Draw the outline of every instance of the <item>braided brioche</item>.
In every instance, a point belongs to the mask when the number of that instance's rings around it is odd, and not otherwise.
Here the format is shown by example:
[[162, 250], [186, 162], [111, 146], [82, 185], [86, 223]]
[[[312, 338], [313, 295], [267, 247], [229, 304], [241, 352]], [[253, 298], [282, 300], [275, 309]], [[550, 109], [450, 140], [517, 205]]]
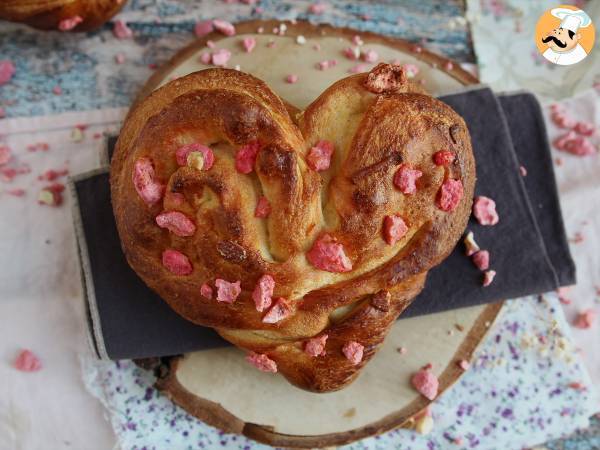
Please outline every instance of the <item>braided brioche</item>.
[[87, 31], [100, 27], [119, 11], [127, 0], [1, 0], [0, 5], [0, 19], [24, 23], [33, 27], [45, 30], [60, 29], [64, 31]]
[[376, 351], [395, 320], [423, 287], [427, 271], [447, 256], [463, 232], [469, 216], [476, 174], [469, 135], [463, 120], [448, 106], [426, 94], [421, 87], [407, 81], [400, 67], [382, 63], [369, 73], [350, 76], [332, 85], [302, 113], [286, 106], [263, 82], [247, 74], [227, 69], [208, 69], [175, 80], [154, 92], [129, 113], [120, 135], [110, 171], [113, 208], [125, 255], [136, 273], [178, 313], [194, 323], [215, 328], [225, 339], [250, 352], [247, 360], [263, 371], [278, 371], [298, 387], [319, 392], [336, 390], [351, 382]]

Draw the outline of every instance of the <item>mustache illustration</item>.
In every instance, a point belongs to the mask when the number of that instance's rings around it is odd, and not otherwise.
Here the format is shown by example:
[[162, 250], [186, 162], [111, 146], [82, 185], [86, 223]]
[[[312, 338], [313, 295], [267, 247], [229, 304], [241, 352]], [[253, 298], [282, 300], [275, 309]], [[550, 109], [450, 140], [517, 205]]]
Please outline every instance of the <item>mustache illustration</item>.
[[568, 45], [557, 38], [554, 36], [549, 36], [545, 38], [542, 38], [542, 42], [545, 43], [552, 41], [559, 47], [562, 48], [564, 48]]

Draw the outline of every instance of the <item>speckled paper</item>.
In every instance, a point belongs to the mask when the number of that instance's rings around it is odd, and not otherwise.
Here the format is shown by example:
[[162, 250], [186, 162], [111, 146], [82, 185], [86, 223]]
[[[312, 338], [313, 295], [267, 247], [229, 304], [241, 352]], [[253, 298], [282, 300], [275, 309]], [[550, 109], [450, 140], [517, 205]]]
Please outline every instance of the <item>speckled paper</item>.
[[[588, 419], [597, 395], [581, 366], [581, 360], [570, 343], [569, 328], [562, 316], [553, 314], [560, 305], [555, 295], [551, 294], [543, 298], [507, 302], [502, 314], [474, 358], [471, 368], [456, 385], [437, 400], [431, 408], [435, 424], [431, 434], [422, 435], [410, 430], [398, 430], [342, 447], [347, 450], [417, 450], [476, 449], [480, 450], [519, 449], [562, 436], [589, 425]], [[109, 412], [112, 424], [123, 448], [132, 450], [151, 449], [213, 449], [217, 448], [243, 450], [269, 448], [240, 436], [226, 435], [190, 416], [153, 388], [154, 377], [129, 361], [109, 362], [85, 360], [87, 388], [104, 403]], [[573, 383], [581, 383], [581, 390], [569, 386]]]

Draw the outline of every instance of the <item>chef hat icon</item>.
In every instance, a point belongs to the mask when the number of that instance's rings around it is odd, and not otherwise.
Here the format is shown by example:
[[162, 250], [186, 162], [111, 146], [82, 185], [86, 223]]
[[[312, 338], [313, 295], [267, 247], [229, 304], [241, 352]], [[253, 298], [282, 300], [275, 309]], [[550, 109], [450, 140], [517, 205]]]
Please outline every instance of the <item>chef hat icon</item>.
[[592, 22], [590, 17], [582, 10], [574, 10], [566, 8], [555, 8], [551, 10], [551, 14], [561, 20], [560, 28], [566, 29], [576, 33], [579, 28], [585, 28], [589, 26]]

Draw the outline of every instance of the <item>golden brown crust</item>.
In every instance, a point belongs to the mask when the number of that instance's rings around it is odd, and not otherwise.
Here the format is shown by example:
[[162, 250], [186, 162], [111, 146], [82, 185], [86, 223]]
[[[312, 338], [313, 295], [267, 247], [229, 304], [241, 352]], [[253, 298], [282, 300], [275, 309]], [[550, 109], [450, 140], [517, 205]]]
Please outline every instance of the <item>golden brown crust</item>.
[[101, 26], [117, 13], [125, 4], [127, 0], [1, 0], [0, 5], [0, 19], [24, 23], [38, 29], [49, 30], [56, 30], [62, 20], [70, 19], [78, 15], [83, 21], [69, 31], [79, 32], [92, 30]]
[[[175, 80], [155, 92], [131, 111], [121, 132], [111, 167], [111, 183], [113, 206], [124, 251], [132, 268], [181, 315], [197, 324], [214, 327], [227, 339], [245, 349], [267, 354], [276, 361], [284, 377], [303, 388], [323, 392], [338, 389], [352, 381], [382, 342], [391, 324], [422, 288], [427, 271], [446, 257], [464, 230], [469, 215], [475, 179], [475, 168], [468, 132], [463, 120], [449, 107], [424, 93], [422, 89], [405, 81], [377, 95], [366, 88], [367, 74], [354, 75], [332, 85], [293, 123], [282, 101], [261, 81], [249, 75], [227, 69], [209, 69]], [[329, 273], [313, 267], [305, 257], [316, 238], [326, 231], [341, 243], [353, 266], [349, 273]], [[276, 281], [275, 296], [289, 299], [292, 316], [274, 325], [264, 323], [250, 296], [259, 278], [268, 273]], [[132, 183], [133, 163], [142, 157], [152, 159], [158, 178], [168, 187], [164, 199], [151, 207], [142, 202]], [[178, 147], [191, 142], [202, 142], [215, 150], [215, 164], [208, 172], [178, 166], [173, 155]], [[198, 228], [192, 237], [179, 237], [155, 225], [154, 217], [167, 209], [176, 209], [193, 218]], [[216, 278], [241, 282], [242, 293], [234, 304], [220, 303], [199, 294], [202, 283], [212, 284]], [[331, 168], [321, 173], [309, 169], [305, 158], [311, 147], [324, 138], [336, 144]], [[464, 196], [453, 213], [439, 210], [435, 199], [442, 183], [449, 178], [462, 180]], [[408, 164], [424, 172], [416, 194], [404, 196], [393, 184], [393, 176], [401, 164]], [[161, 253], [171, 247], [187, 255], [194, 269], [190, 276], [174, 276], [161, 265]], [[394, 245], [388, 245], [381, 236], [384, 217], [400, 213], [410, 228], [406, 236]], [[235, 152], [243, 145], [257, 141], [261, 144], [253, 173], [242, 175], [234, 167]], [[327, 332], [327, 356], [311, 358], [303, 352], [304, 340]], [[339, 349], [350, 340], [365, 345], [364, 359], [353, 367]], [[432, 155], [443, 148], [457, 153], [456, 162], [448, 167], [435, 166]], [[254, 217], [255, 203], [263, 194], [273, 207], [267, 220]], [[185, 203], [175, 206], [171, 199], [173, 191], [184, 195]], [[382, 307], [379, 296], [389, 293], [389, 306]]]

